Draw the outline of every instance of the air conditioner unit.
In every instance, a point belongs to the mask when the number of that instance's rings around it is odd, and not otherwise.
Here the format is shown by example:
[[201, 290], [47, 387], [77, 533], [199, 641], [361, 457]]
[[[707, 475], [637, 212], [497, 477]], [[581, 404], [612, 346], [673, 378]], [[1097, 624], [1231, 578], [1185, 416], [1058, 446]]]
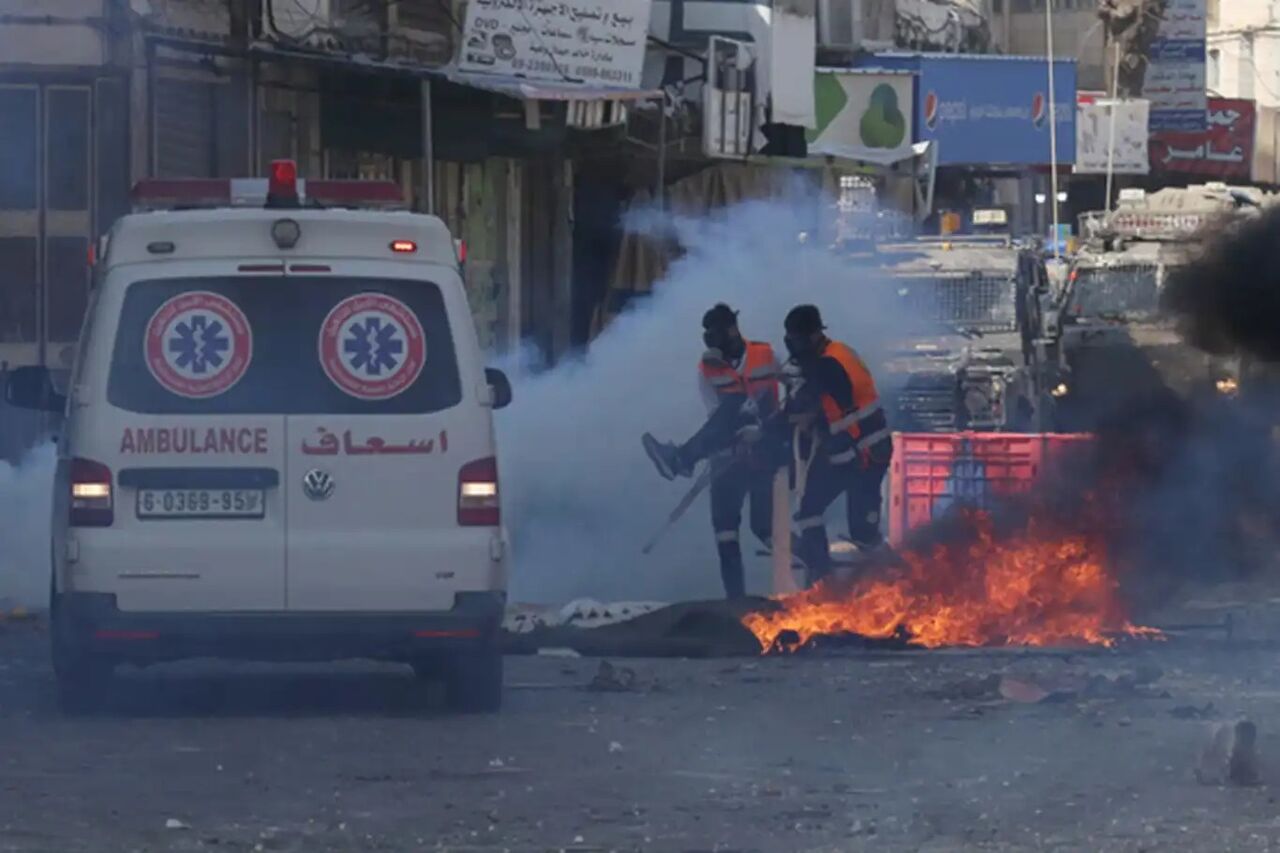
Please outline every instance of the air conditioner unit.
[[755, 126], [755, 56], [751, 44], [713, 35], [709, 40], [706, 83], [703, 87], [703, 140], [704, 152], [708, 157], [742, 159], [752, 154]]
[[311, 42], [319, 40], [332, 31], [334, 25], [333, 7], [337, 0], [265, 0], [262, 4], [263, 26], [264, 32], [289, 40]]

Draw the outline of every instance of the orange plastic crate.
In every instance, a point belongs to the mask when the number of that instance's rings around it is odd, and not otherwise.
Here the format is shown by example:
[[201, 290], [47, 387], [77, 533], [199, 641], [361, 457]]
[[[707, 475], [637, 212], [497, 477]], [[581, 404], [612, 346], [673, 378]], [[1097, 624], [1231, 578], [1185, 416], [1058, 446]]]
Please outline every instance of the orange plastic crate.
[[1031, 434], [962, 432], [958, 433], [894, 433], [894, 455], [889, 477], [889, 540], [893, 545], [901, 544], [908, 532], [929, 522], [959, 504], [986, 508], [993, 500], [1028, 491], [1055, 464], [1067, 464], [1089, 445], [1093, 437], [1088, 434]]

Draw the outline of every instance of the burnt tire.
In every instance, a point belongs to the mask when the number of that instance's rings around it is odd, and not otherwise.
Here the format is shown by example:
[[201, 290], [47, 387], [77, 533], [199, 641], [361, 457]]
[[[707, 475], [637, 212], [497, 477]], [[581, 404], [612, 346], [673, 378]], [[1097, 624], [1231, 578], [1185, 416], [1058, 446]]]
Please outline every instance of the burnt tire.
[[500, 710], [502, 702], [504, 674], [504, 662], [501, 653], [493, 650], [461, 655], [449, 662], [445, 677], [446, 703], [451, 710], [466, 713], [491, 713]]

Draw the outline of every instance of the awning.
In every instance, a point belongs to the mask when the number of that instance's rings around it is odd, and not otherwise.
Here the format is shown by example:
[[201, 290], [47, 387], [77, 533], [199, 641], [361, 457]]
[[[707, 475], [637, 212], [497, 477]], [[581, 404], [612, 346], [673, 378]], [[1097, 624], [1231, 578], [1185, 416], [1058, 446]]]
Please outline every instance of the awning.
[[653, 100], [663, 97], [661, 89], [633, 89], [592, 85], [568, 81], [545, 81], [513, 76], [462, 71], [455, 68], [444, 69], [444, 76], [450, 82], [523, 100], [556, 101], [630, 101]]

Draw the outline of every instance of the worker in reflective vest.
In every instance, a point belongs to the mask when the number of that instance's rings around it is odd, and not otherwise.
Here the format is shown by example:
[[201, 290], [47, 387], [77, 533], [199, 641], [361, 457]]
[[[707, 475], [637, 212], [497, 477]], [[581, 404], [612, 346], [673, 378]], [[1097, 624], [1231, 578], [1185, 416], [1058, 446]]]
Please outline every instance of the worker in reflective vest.
[[698, 368], [700, 390], [709, 414], [702, 428], [681, 446], [660, 443], [645, 435], [645, 448], [662, 477], [690, 476], [698, 462], [709, 457], [714, 468], [710, 490], [712, 518], [723, 583], [728, 598], [745, 596], [744, 570], [739, 535], [743, 503], [750, 497], [750, 528], [766, 547], [771, 547], [773, 455], [762, 451], [762, 422], [778, 410], [780, 368], [770, 344], [745, 340], [738, 327], [736, 312], [722, 302], [706, 312], [703, 317], [704, 341], [707, 347]]
[[811, 584], [831, 571], [829, 547], [823, 514], [840, 495], [845, 495], [850, 539], [860, 551], [866, 552], [880, 545], [881, 487], [892, 457], [891, 434], [872, 374], [850, 346], [827, 338], [819, 310], [811, 304], [794, 307], [785, 320], [786, 346], [801, 375], [804, 384], [788, 399], [788, 414], [794, 418], [810, 418], [813, 451], [801, 493], [795, 522], [799, 540], [797, 552], [807, 568]]

